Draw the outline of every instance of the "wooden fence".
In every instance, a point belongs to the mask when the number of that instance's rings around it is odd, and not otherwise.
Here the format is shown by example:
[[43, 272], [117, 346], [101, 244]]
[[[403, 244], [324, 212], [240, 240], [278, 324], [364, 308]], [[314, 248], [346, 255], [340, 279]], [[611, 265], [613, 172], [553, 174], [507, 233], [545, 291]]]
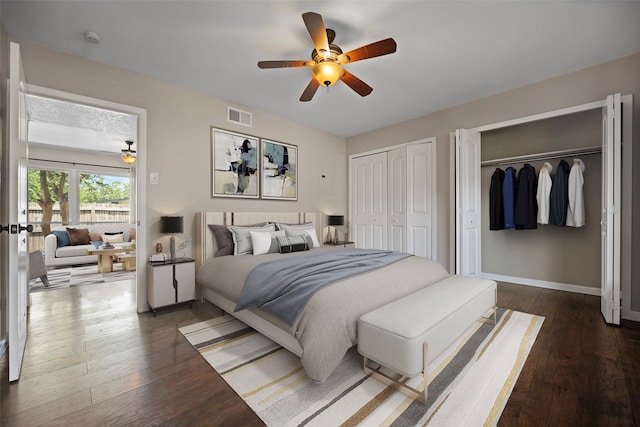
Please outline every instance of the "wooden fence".
[[[97, 223], [108, 223], [112, 222], [121, 223], [128, 223], [130, 214], [129, 203], [81, 203], [79, 221], [70, 225], [89, 225]], [[33, 232], [29, 234], [29, 250], [44, 250], [44, 236], [42, 230], [42, 208], [35, 202], [28, 203], [28, 222], [34, 226]], [[58, 202], [53, 206], [53, 215], [50, 224], [52, 230], [63, 225]]]

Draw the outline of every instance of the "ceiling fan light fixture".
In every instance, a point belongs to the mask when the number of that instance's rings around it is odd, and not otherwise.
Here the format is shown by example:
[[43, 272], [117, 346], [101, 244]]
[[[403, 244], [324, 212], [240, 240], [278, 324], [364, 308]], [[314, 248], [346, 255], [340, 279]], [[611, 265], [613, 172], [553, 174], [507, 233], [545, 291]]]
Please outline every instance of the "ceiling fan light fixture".
[[328, 87], [334, 85], [345, 74], [345, 70], [338, 64], [334, 62], [330, 61], [324, 61], [326, 62], [321, 62], [315, 65], [312, 70], [312, 75], [320, 84]]
[[136, 162], [137, 158], [136, 153], [136, 151], [131, 149], [131, 145], [135, 142], [128, 140], [124, 142], [129, 146], [125, 149], [121, 149], [121, 158], [124, 162], [128, 164], [132, 164]]

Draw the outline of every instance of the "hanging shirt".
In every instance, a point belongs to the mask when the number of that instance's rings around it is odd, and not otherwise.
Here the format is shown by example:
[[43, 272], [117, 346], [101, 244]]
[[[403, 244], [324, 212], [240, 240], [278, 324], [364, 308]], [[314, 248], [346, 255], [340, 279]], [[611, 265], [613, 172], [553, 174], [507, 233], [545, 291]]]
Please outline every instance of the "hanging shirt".
[[538, 208], [537, 222], [540, 224], [549, 224], [549, 198], [552, 186], [551, 173], [553, 169], [552, 165], [546, 161], [539, 172], [537, 192], [536, 196]]
[[537, 188], [537, 182], [535, 169], [528, 163], [522, 167], [518, 173], [517, 180], [514, 221], [517, 229], [537, 229], [537, 202], [536, 198]]
[[504, 229], [504, 209], [502, 191], [505, 173], [502, 169], [498, 168], [497, 167], [491, 178], [489, 200], [490, 230], [500, 230]]
[[552, 188], [550, 194], [550, 205], [549, 222], [551, 225], [562, 226], [566, 226], [566, 217], [568, 205], [568, 177], [570, 169], [569, 165], [565, 160], [561, 160], [558, 166], [556, 173], [553, 178]]
[[512, 167], [508, 167], [505, 171], [505, 175], [502, 188], [503, 196], [504, 220], [504, 229], [511, 229], [515, 228], [515, 222], [514, 218], [515, 210], [515, 198], [516, 184], [515, 169]]
[[574, 159], [568, 178], [568, 205], [566, 222], [566, 226], [581, 227], [585, 225], [585, 211], [583, 193], [583, 185], [584, 181], [583, 174], [585, 166], [582, 160], [578, 159]]

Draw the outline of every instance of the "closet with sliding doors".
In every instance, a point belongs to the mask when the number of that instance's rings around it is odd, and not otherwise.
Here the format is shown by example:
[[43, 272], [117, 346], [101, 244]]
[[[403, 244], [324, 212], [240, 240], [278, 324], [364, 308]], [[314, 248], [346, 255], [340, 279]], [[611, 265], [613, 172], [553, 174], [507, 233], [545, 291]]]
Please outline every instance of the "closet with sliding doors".
[[[630, 256], [621, 251], [629, 237], [619, 232], [625, 216], [624, 196], [621, 192], [623, 179], [630, 179], [630, 163], [625, 166], [621, 141], [623, 134], [630, 141], [630, 130], [623, 127], [625, 116], [630, 123], [631, 96], [614, 95], [603, 101], [469, 130], [458, 130], [456, 137], [456, 273], [478, 275], [496, 280], [602, 296], [602, 311], [606, 322], [620, 324], [620, 285], [630, 267]], [[560, 206], [558, 200], [568, 201], [568, 185], [577, 183], [580, 195], [577, 214], [565, 205]], [[541, 193], [533, 196], [533, 205], [524, 200], [541, 185]], [[499, 205], [505, 207], [500, 218]], [[519, 211], [517, 203], [527, 208]], [[571, 172], [573, 182], [567, 182]], [[498, 184], [503, 191], [497, 194]]]

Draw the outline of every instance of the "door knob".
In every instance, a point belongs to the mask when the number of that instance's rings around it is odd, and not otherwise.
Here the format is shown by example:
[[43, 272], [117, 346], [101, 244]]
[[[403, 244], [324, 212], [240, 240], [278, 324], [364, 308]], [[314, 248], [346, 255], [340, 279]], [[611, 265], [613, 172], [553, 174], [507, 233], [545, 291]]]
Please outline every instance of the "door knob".
[[31, 232], [33, 231], [33, 225], [29, 224], [26, 226], [19, 225], [19, 230], [18, 232], [26, 231], [30, 233]]

